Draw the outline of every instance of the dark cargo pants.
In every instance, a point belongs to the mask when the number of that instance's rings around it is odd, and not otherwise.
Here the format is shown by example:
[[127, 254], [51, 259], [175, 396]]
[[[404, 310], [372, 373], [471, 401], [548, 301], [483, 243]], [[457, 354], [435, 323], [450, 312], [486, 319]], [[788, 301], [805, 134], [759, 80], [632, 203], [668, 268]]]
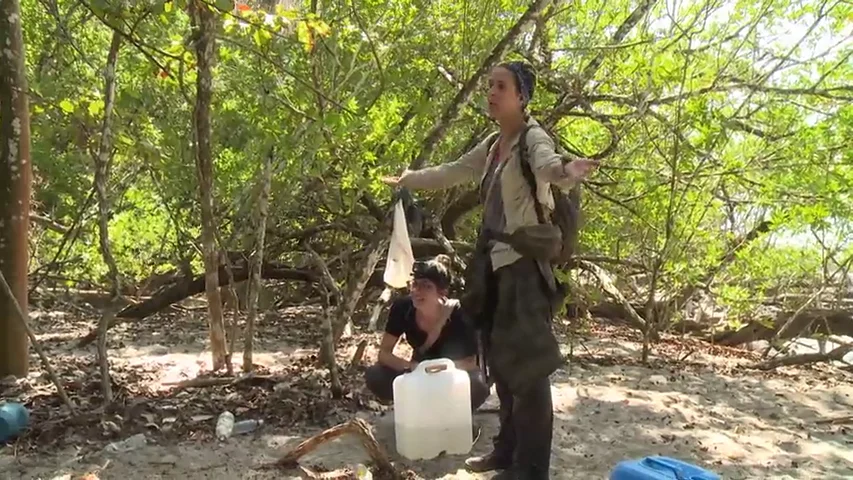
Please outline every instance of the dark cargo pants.
[[553, 299], [539, 266], [534, 260], [521, 259], [512, 264], [498, 269], [490, 283], [489, 304], [494, 305], [491, 324], [487, 334], [490, 377], [494, 378], [500, 402], [500, 431], [495, 440], [495, 453], [504, 459], [511, 461], [516, 478], [541, 480], [549, 477], [553, 422], [552, 400], [549, 375], [563, 362], [559, 347], [551, 330]]

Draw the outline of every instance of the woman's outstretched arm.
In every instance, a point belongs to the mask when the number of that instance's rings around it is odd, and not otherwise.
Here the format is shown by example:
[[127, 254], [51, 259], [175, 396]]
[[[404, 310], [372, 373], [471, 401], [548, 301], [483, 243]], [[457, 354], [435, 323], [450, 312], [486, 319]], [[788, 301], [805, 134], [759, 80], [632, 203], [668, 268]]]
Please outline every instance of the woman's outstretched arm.
[[406, 170], [397, 181], [398, 185], [414, 189], [446, 189], [464, 183], [471, 183], [479, 181], [485, 167], [491, 136], [481, 142], [475, 147], [455, 161], [418, 170]]
[[533, 128], [528, 131], [527, 141], [529, 152], [529, 160], [535, 176], [541, 181], [553, 184], [563, 189], [569, 189], [588, 175], [600, 162], [580, 158], [566, 164], [561, 155], [556, 152], [554, 141], [542, 128]]

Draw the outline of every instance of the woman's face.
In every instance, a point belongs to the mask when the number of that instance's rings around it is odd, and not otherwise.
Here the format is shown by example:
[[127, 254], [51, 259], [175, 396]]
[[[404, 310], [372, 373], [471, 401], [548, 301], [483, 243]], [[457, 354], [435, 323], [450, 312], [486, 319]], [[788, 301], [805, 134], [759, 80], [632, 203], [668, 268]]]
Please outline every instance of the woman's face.
[[495, 67], [492, 71], [490, 76], [489, 83], [488, 104], [489, 112], [495, 120], [500, 121], [522, 113], [523, 108], [521, 95], [516, 86], [514, 73], [504, 67]]
[[435, 284], [430, 280], [421, 278], [412, 280], [410, 288], [412, 301], [416, 309], [430, 309], [440, 304], [443, 292], [437, 288]]

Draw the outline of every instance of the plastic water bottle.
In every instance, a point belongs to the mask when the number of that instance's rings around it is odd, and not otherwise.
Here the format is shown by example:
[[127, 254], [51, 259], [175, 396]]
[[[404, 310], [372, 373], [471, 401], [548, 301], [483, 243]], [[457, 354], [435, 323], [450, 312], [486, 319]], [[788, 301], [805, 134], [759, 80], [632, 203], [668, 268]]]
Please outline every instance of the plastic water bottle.
[[215, 430], [216, 436], [222, 442], [232, 435], [235, 424], [235, 417], [231, 412], [225, 411], [218, 417]]
[[107, 445], [104, 450], [110, 453], [124, 453], [136, 450], [145, 447], [147, 444], [147, 438], [143, 433], [139, 433], [119, 442], [113, 442]]
[[232, 430], [232, 435], [239, 435], [249, 433], [257, 429], [263, 425], [263, 420], [259, 419], [258, 420], [252, 419], [247, 420], [243, 420], [235, 423]]
[[7, 402], [0, 405], [0, 443], [5, 442], [14, 438], [18, 435], [28, 426], [29, 420], [29, 412], [23, 404], [12, 402]]
[[363, 464], [358, 464], [356, 467], [356, 476], [357, 480], [373, 480], [373, 476], [371, 471]]

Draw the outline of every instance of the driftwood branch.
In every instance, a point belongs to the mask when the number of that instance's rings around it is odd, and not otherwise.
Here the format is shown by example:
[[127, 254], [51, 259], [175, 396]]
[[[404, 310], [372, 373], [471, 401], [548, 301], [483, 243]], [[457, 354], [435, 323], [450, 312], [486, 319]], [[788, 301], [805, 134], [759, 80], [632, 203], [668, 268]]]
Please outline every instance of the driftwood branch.
[[56, 372], [53, 367], [49, 359], [42, 348], [29, 324], [28, 320], [4, 275], [0, 269], [0, 287], [2, 287], [3, 294], [7, 296], [12, 304], [16, 316], [26, 331], [33, 347], [37, 353], [50, 379], [55, 386], [61, 399], [68, 408], [72, 415], [76, 415], [75, 408], [65, 391]]
[[[805, 309], [825, 291], [826, 287], [825, 285], [812, 294], [794, 313], [787, 322], [773, 334], [773, 336], [768, 343], [768, 346], [762, 354], [762, 358], [766, 358], [769, 354], [773, 346], [778, 339], [787, 333], [791, 326]], [[806, 329], [810, 328], [814, 321], [804, 328]]]
[[377, 476], [381, 478], [396, 479], [402, 480], [402, 476], [394, 468], [388, 455], [373, 435], [369, 426], [364, 420], [354, 419], [333, 427], [303, 441], [292, 450], [280, 458], [274, 465], [280, 468], [299, 468], [298, 462], [302, 457], [329, 441], [348, 433], [358, 435], [373, 463]]

